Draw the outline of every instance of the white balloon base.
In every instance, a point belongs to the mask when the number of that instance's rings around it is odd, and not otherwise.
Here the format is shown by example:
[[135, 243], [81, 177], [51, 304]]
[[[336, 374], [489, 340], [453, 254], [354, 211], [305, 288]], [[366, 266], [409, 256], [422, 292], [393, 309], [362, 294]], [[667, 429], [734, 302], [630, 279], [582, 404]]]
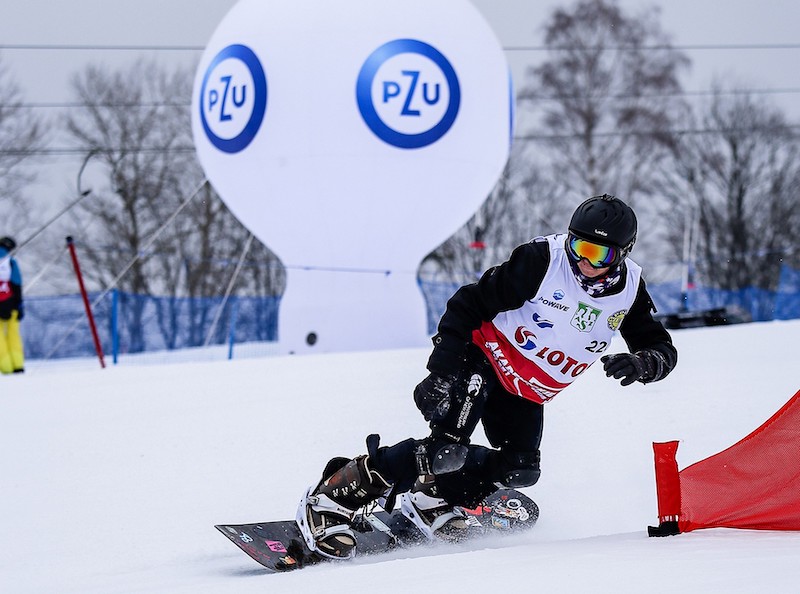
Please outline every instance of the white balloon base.
[[287, 287], [280, 303], [278, 322], [278, 342], [281, 353], [296, 354], [420, 347], [430, 345], [425, 302], [417, 282], [415, 273], [390, 273], [337, 270], [287, 268]]

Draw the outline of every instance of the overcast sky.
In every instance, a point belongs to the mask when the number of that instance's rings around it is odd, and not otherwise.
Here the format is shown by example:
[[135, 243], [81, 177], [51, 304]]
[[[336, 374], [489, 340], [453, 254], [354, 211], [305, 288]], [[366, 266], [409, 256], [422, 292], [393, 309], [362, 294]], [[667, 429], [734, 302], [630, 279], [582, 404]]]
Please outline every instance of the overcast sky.
[[[24, 101], [34, 103], [57, 103], [69, 100], [67, 81], [88, 62], [119, 64], [143, 54], [156, 55], [163, 61], [192, 61], [201, 55], [197, 50], [153, 50], [140, 52], [88, 49], [23, 49], [1, 46], [121, 45], [203, 46], [236, 0], [0, 0], [0, 56], [22, 89]], [[634, 14], [646, 7], [661, 6], [661, 24], [676, 46], [682, 46], [693, 62], [692, 70], [683, 81], [686, 91], [706, 91], [715, 77], [724, 77], [740, 88], [782, 90], [792, 89], [796, 92], [773, 92], [766, 96], [794, 119], [800, 119], [800, 68], [800, 0], [662, 0], [658, 2], [622, 0], [620, 6]], [[569, 2], [529, 0], [473, 0], [495, 31], [504, 48], [541, 45], [543, 23], [555, 6], [569, 6]], [[521, 85], [525, 67], [541, 58], [543, 52], [510, 50], [507, 54], [518, 89]], [[791, 48], [756, 48], [751, 46], [780, 45], [797, 45]], [[54, 108], [40, 107], [42, 112], [53, 114]], [[68, 182], [60, 180], [55, 187], [64, 188]], [[728, 46], [711, 49], [696, 46]]]

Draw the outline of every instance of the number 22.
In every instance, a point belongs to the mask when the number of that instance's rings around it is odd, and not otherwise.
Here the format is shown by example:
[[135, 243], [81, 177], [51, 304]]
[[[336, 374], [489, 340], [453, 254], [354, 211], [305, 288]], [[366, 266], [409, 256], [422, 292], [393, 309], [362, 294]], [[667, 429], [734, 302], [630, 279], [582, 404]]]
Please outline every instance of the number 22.
[[584, 349], [590, 352], [600, 353], [606, 350], [608, 343], [604, 341], [598, 341], [594, 340]]

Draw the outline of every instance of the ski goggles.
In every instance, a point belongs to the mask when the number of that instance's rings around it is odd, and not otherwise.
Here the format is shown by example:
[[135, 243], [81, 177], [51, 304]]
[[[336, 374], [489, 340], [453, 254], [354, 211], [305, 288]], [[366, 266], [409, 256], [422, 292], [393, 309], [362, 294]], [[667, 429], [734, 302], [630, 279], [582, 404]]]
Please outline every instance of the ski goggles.
[[578, 261], [584, 258], [594, 268], [603, 268], [610, 267], [616, 264], [619, 259], [620, 251], [616, 248], [611, 246], [594, 243], [580, 238], [570, 233], [567, 240], [567, 247], [571, 255]]

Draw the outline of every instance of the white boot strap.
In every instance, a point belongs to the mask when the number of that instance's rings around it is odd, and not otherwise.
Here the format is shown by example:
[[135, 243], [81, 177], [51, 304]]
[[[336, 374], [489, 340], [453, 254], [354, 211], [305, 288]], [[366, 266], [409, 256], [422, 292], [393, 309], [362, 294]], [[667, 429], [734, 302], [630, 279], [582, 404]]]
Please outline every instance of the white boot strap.
[[328, 513], [334, 513], [351, 518], [355, 512], [338, 505], [325, 495], [311, 495], [316, 486], [312, 485], [301, 499], [296, 516], [296, 521], [308, 548], [327, 558], [338, 559], [352, 558], [356, 554], [355, 547], [348, 557], [337, 557], [327, 554], [318, 548], [317, 541], [338, 534], [346, 534], [355, 540], [355, 534], [348, 524], [339, 524], [323, 528], [309, 526], [308, 511], [309, 506], [316, 511], [322, 511]]
[[352, 510], [337, 503], [328, 496], [324, 494], [320, 494], [318, 495], [309, 495], [307, 498], [307, 504], [315, 511], [319, 512], [332, 513], [346, 517], [351, 521], [355, 515], [357, 510]]
[[413, 522], [428, 539], [433, 540], [437, 539], [435, 532], [453, 518], [466, 518], [465, 512], [459, 507], [452, 507], [436, 516], [431, 524], [427, 524], [421, 513], [430, 510], [448, 505], [444, 499], [435, 498], [422, 492], [411, 493], [405, 492], [400, 497], [401, 511], [406, 518]]
[[432, 533], [434, 533], [440, 528], [444, 525], [450, 520], [454, 518], [460, 518], [464, 516], [452, 509], [449, 511], [441, 514], [436, 517], [430, 527]]
[[446, 500], [429, 495], [422, 491], [419, 491], [408, 494], [415, 507], [422, 510], [428, 510], [446, 506], [448, 505]]

